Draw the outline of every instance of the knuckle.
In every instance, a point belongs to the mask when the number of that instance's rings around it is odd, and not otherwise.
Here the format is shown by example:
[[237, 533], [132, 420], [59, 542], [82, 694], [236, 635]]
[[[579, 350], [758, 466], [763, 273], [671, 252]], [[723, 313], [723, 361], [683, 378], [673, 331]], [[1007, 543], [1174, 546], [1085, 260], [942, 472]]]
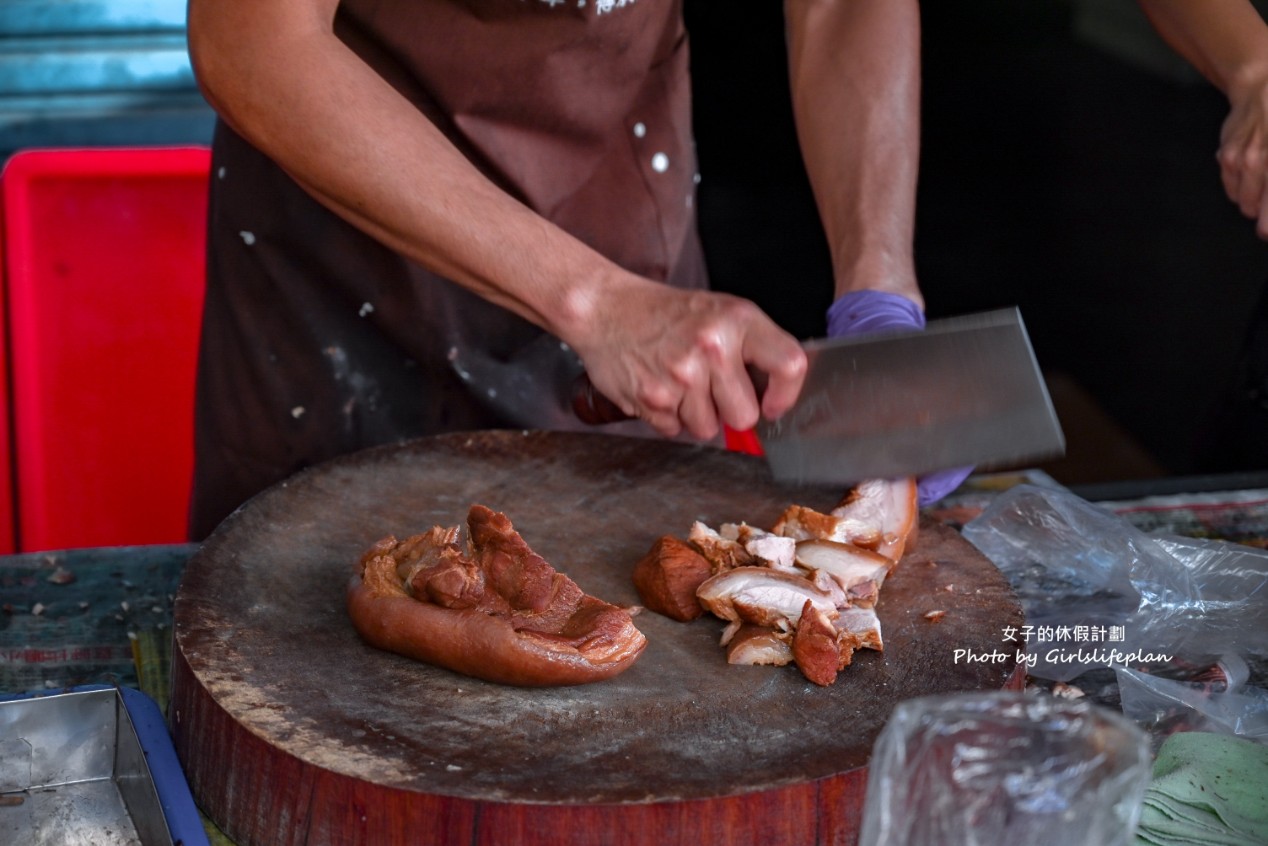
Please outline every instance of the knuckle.
[[735, 324], [747, 326], [765, 319], [765, 313], [751, 300], [735, 297], [728, 302], [728, 310], [730, 318]]
[[1240, 147], [1230, 144], [1223, 144], [1218, 150], [1216, 154], [1216, 158], [1220, 165], [1228, 169], [1236, 169], [1242, 160], [1242, 151]]
[[1217, 163], [1224, 178], [1234, 180], [1238, 179], [1245, 169], [1243, 159], [1239, 153], [1221, 151], [1217, 158]]
[[678, 405], [677, 398], [670, 389], [660, 383], [643, 383], [636, 391], [635, 396], [639, 404], [654, 416], [658, 416], [665, 413], [676, 412]]
[[687, 355], [677, 359], [669, 365], [668, 372], [681, 389], [688, 390], [702, 383], [704, 378], [707, 374], [699, 359], [694, 355]]
[[786, 358], [783, 363], [783, 375], [790, 379], [799, 379], [805, 376], [808, 369], [808, 359], [804, 350], [800, 345], [794, 345], [793, 353]]
[[730, 346], [726, 339], [726, 331], [724, 327], [719, 325], [709, 325], [700, 331], [695, 338], [694, 349], [712, 363], [723, 359]]

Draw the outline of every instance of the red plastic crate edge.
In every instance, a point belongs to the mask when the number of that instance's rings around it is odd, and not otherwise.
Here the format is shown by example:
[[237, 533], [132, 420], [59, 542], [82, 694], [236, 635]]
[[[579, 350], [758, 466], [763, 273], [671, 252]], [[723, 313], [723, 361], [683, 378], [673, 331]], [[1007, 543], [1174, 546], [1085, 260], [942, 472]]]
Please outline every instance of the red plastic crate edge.
[[[0, 554], [10, 554], [17, 551], [16, 481], [13, 460], [14, 442], [10, 417], [13, 399], [11, 391], [9, 346], [7, 330], [7, 299], [8, 281], [6, 241], [3, 235], [7, 230], [7, 217], [3, 200], [0, 198], [0, 394], [4, 404], [0, 412]], [[0, 171], [0, 197], [2, 197], [5, 184], [4, 173]]]
[[[37, 551], [24, 542], [20, 490], [29, 489], [40, 501], [46, 495], [47, 481], [32, 474], [23, 475], [17, 450], [19, 436], [40, 438], [39, 427], [22, 427], [13, 411], [15, 381], [19, 375], [32, 376], [28, 373], [16, 374], [12, 345], [12, 328], [28, 315], [15, 315], [11, 295], [10, 278], [31, 270], [29, 251], [11, 249], [13, 244], [29, 244], [33, 236], [30, 220], [20, 215], [4, 214], [3, 210], [26, 206], [33, 185], [42, 177], [107, 176], [185, 176], [210, 173], [210, 148], [194, 145], [164, 147], [26, 148], [11, 155], [0, 172], [0, 259], [3, 263], [3, 285], [0, 319], [4, 328], [0, 332], [0, 354], [3, 358], [5, 409], [0, 419], [5, 445], [0, 463], [0, 471], [7, 482], [0, 495], [0, 545], [8, 540], [9, 551]], [[30, 534], [40, 536], [42, 530], [34, 526]], [[37, 541], [33, 546], [44, 549]]]

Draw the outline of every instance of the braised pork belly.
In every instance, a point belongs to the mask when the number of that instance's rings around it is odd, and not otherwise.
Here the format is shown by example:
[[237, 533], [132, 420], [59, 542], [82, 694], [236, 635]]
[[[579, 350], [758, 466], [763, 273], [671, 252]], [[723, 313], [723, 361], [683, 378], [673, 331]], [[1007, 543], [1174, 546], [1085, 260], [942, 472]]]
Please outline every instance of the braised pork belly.
[[914, 541], [918, 517], [915, 479], [865, 481], [851, 489], [828, 514], [800, 505], [789, 505], [769, 531], [743, 522], [723, 523], [716, 529], [696, 520], [690, 527], [685, 542], [661, 537], [636, 568], [636, 583], [647, 607], [678, 620], [692, 619], [705, 610], [728, 623], [721, 640], [731, 664], [797, 665], [808, 680], [820, 685], [833, 684], [839, 671], [849, 666], [857, 649], [883, 650], [881, 629], [875, 606], [886, 577]]

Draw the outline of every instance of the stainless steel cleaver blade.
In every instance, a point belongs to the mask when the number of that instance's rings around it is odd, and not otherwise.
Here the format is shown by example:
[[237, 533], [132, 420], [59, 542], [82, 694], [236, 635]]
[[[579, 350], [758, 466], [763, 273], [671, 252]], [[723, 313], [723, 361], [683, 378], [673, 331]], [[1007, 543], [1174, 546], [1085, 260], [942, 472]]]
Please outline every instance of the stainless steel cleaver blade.
[[775, 478], [792, 482], [846, 484], [873, 478], [896, 478], [967, 465], [986, 470], [1063, 455], [1065, 440], [1018, 309], [1012, 308], [929, 321], [926, 330], [806, 342], [809, 371], [796, 405], [777, 421], [761, 421], [756, 431]]

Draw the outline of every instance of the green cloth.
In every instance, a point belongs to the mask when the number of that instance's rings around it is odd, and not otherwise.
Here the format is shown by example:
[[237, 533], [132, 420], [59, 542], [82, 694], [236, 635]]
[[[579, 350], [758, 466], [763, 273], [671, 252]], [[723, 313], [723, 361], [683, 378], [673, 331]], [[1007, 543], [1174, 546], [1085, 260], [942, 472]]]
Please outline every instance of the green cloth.
[[1164, 742], [1155, 761], [1152, 781], [1145, 792], [1136, 843], [1160, 846], [1268, 846], [1268, 747], [1243, 738], [1203, 732], [1186, 732], [1173, 735]]

